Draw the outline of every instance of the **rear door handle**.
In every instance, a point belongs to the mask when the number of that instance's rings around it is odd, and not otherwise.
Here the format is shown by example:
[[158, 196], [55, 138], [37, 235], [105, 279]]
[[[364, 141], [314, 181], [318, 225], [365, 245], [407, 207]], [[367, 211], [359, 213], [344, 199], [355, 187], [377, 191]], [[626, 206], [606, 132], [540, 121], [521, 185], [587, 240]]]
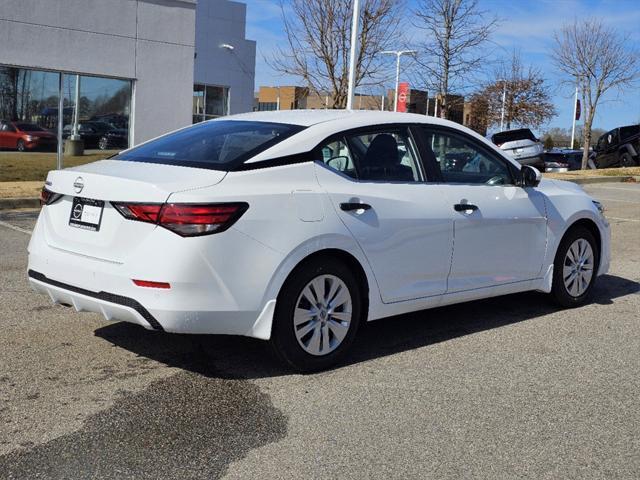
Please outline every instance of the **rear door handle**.
[[340, 206], [341, 210], [345, 211], [362, 210], [367, 210], [371, 209], [371, 205], [365, 203], [347, 202], [345, 203], [340, 203]]
[[478, 206], [471, 204], [455, 204], [454, 206], [454, 210], [460, 212], [470, 211], [474, 211], [478, 210]]

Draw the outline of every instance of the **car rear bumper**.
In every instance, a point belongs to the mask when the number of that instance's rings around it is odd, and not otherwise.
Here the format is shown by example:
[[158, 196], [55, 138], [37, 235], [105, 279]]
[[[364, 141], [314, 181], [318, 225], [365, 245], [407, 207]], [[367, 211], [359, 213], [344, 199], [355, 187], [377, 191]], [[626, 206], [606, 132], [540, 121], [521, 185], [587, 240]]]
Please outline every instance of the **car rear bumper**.
[[[76, 310], [99, 313], [107, 320], [135, 323], [151, 330], [179, 333], [244, 335], [268, 340], [275, 299], [264, 298], [267, 287], [282, 257], [248, 237], [231, 229], [215, 237], [185, 239], [159, 227], [122, 263], [100, 259], [63, 250], [49, 245], [45, 233], [45, 222], [41, 218], [35, 227], [29, 247], [29, 281], [34, 289], [49, 296], [54, 303], [73, 306]], [[169, 282], [170, 289], [147, 288], [135, 285], [133, 279]], [[235, 258], [221, 253], [230, 251], [232, 245], [248, 254]], [[219, 256], [204, 256], [203, 248], [221, 252]]]

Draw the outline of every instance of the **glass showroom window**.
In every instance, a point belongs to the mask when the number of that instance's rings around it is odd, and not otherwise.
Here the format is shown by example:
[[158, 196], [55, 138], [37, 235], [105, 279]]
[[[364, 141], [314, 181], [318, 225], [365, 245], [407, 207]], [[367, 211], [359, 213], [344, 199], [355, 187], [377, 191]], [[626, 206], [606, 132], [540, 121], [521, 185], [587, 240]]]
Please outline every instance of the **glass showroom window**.
[[[121, 150], [129, 146], [129, 120], [131, 105], [131, 80], [125, 80], [0, 66], [0, 181], [43, 180], [47, 171], [63, 165], [63, 149], [58, 150], [58, 138], [82, 140], [83, 149], [64, 150], [64, 165], [75, 165], [91, 161], [111, 153], [102, 154], [97, 150]], [[28, 164], [23, 157], [25, 151], [38, 153], [28, 157]], [[96, 148], [96, 153], [87, 151]]]
[[193, 123], [215, 118], [229, 114], [229, 87], [214, 86], [197, 84], [194, 85], [193, 102]]

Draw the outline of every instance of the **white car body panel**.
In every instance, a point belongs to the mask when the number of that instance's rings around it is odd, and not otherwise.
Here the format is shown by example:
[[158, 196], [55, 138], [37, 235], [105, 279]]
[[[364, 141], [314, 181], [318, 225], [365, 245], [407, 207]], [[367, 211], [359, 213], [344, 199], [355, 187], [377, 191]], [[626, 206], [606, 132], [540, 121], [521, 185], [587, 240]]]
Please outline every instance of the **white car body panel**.
[[[79, 311], [96, 311], [109, 320], [123, 320], [154, 328], [144, 310], [168, 332], [233, 334], [268, 339], [279, 292], [292, 270], [310, 255], [328, 250], [347, 256], [361, 266], [368, 289], [368, 321], [422, 309], [527, 290], [549, 291], [554, 254], [564, 233], [576, 220], [590, 220], [598, 226], [602, 252], [599, 276], [607, 271], [610, 257], [609, 226], [581, 188], [563, 182], [543, 180], [537, 188], [429, 183], [405, 184], [354, 181], [311, 161], [228, 173], [220, 171], [112, 160], [50, 172], [46, 181], [49, 188], [65, 197], [43, 208], [29, 244], [29, 269], [46, 278], [30, 277], [33, 287], [60, 303], [73, 305]], [[265, 112], [227, 117], [232, 120], [253, 120], [308, 125], [307, 129], [268, 149], [246, 162], [260, 167], [262, 161], [309, 151], [330, 135], [356, 127], [394, 123], [422, 123], [448, 126], [471, 136], [513, 164], [494, 144], [462, 126], [431, 117], [391, 112], [295, 111], [291, 112]], [[127, 220], [111, 207], [110, 201], [192, 203], [247, 202], [250, 208], [225, 232], [187, 239], [157, 225]], [[80, 195], [106, 201], [100, 232], [85, 231], [67, 225], [77, 177], [82, 177], [84, 186]], [[339, 204], [353, 199], [373, 205], [370, 212], [341, 212]], [[172, 288], [164, 290], [135, 286], [134, 279], [168, 282]], [[454, 211], [452, 205], [464, 200], [478, 205], [479, 211], [469, 215]]]

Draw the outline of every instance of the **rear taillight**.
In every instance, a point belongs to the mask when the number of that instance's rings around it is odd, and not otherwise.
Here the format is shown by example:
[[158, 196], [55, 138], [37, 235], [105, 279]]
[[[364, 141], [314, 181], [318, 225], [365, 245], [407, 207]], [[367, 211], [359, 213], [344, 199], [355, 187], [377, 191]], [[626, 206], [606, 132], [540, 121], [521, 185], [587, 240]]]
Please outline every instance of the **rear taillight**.
[[248, 208], [248, 203], [240, 203], [198, 204], [164, 204], [112, 203], [115, 208], [127, 219], [157, 224], [182, 236], [187, 237], [211, 234], [221, 232], [229, 228]]
[[43, 187], [40, 194], [40, 205], [43, 206], [52, 204], [64, 196], [58, 193], [52, 192], [45, 187]]
[[157, 223], [158, 217], [163, 204], [150, 204], [130, 203], [126, 204], [122, 203], [111, 203], [125, 218], [144, 222]]

